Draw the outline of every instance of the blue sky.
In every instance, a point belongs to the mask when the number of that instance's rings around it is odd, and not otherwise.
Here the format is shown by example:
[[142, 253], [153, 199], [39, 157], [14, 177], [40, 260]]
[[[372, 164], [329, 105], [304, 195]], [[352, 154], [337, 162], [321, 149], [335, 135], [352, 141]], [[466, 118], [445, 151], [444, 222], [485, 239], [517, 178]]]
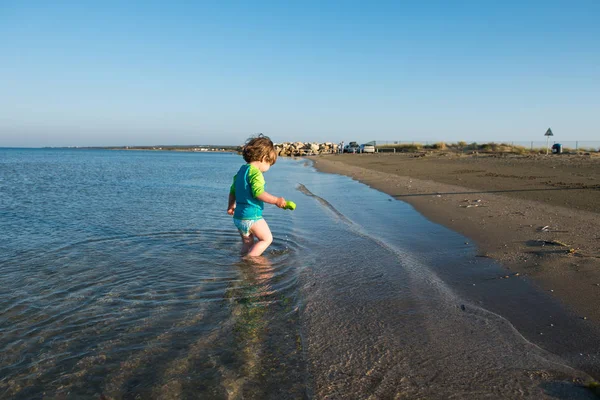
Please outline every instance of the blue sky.
[[274, 1], [128, 1], [81, 2], [0, 0], [0, 147], [79, 146], [175, 144], [237, 144], [253, 133], [264, 132], [278, 142], [290, 140], [315, 141], [357, 140], [486, 141], [544, 140], [545, 130], [551, 126], [557, 140], [600, 140], [600, 0], [558, 1], [314, 1], [292, 2]]

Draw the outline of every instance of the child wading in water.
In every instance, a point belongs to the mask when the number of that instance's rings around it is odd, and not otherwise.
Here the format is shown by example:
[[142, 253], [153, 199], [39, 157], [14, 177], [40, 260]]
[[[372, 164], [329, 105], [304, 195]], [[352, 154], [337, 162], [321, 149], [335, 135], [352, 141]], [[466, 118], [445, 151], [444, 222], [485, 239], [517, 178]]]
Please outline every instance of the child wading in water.
[[[243, 243], [241, 253], [251, 257], [260, 256], [272, 242], [273, 238], [270, 229], [262, 215], [265, 201], [283, 209], [286, 205], [286, 200], [282, 197], [273, 196], [265, 191], [265, 181], [263, 175], [276, 161], [277, 157], [273, 143], [268, 137], [261, 134], [257, 137], [249, 139], [243, 149], [243, 157], [247, 164], [243, 165], [234, 177], [230, 190], [227, 213], [233, 216], [233, 220], [241, 235]], [[259, 240], [255, 242], [255, 238]]]

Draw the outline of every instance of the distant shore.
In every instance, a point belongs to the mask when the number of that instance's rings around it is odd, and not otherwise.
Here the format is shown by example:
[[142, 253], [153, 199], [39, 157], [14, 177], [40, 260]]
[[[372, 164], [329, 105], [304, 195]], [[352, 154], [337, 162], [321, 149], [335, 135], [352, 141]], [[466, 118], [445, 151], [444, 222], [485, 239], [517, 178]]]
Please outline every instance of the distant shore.
[[313, 158], [317, 169], [324, 172], [346, 175], [410, 204], [428, 218], [461, 233], [478, 245], [480, 256], [496, 259], [507, 268], [506, 275], [497, 279], [519, 279], [525, 275], [574, 310], [579, 317], [598, 327], [600, 323], [600, 197], [600, 157], [593, 155], [471, 155], [438, 152], [427, 154], [397, 153], [326, 155]]
[[168, 151], [191, 152], [237, 152], [238, 150], [239, 146], [113, 146], [109, 147], [76, 147], [79, 149], [91, 149], [114, 150], [128, 150], [132, 151], [136, 150], [141, 151]]

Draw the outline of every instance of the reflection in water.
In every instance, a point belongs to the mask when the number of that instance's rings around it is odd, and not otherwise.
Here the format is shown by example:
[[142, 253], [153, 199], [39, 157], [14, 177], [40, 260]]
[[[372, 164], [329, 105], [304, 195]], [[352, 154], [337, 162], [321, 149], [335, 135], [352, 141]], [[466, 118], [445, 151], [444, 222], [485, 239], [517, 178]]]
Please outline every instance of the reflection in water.
[[[273, 275], [273, 266], [264, 256], [252, 258], [247, 258], [236, 265], [241, 273], [241, 279], [233, 284], [225, 293], [225, 298], [230, 299], [234, 322], [233, 331], [237, 353], [243, 358], [241, 367], [243, 370], [242, 379], [227, 380], [223, 382], [227, 392], [235, 395], [242, 394], [244, 389], [244, 382], [256, 381], [261, 370], [261, 346], [266, 332], [268, 307], [274, 301], [270, 284], [270, 279]], [[259, 387], [245, 388], [251, 392], [256, 391]]]
[[234, 282], [224, 295], [230, 301], [233, 324], [234, 349], [240, 359], [239, 372], [235, 377], [226, 378], [223, 383], [228, 394], [235, 398], [303, 398], [305, 390], [304, 383], [304, 363], [302, 357], [302, 348], [297, 326], [298, 320], [298, 309], [294, 306], [295, 300], [276, 290], [273, 281], [275, 268], [271, 260], [263, 256], [242, 259], [237, 265], [241, 274], [239, 281]]

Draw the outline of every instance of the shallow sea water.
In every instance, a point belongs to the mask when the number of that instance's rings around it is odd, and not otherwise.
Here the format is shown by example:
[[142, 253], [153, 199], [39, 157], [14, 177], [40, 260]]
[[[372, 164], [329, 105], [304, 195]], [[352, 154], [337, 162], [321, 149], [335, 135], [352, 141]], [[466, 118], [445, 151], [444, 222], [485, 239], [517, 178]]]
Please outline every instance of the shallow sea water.
[[[546, 310], [558, 326], [572, 316], [525, 282], [510, 283], [501, 302], [486, 291], [486, 283], [500, 268], [489, 260], [475, 258], [475, 249], [459, 235], [426, 220], [407, 205], [345, 177], [316, 173], [308, 160], [281, 160], [265, 175], [268, 191], [295, 201], [299, 207], [293, 213], [267, 205], [265, 216], [276, 239], [263, 258], [250, 262], [239, 259], [240, 239], [225, 211], [229, 182], [243, 161], [238, 155], [185, 153], [82, 150], [0, 150], [0, 398], [34, 399], [39, 398], [259, 398], [594, 398], [577, 383], [587, 380], [598, 364], [597, 336], [583, 327], [569, 326], [569, 332], [581, 333], [578, 345], [550, 346], [558, 341], [531, 340], [533, 327], [546, 324]], [[537, 314], [508, 321], [501, 306], [524, 299]]]

